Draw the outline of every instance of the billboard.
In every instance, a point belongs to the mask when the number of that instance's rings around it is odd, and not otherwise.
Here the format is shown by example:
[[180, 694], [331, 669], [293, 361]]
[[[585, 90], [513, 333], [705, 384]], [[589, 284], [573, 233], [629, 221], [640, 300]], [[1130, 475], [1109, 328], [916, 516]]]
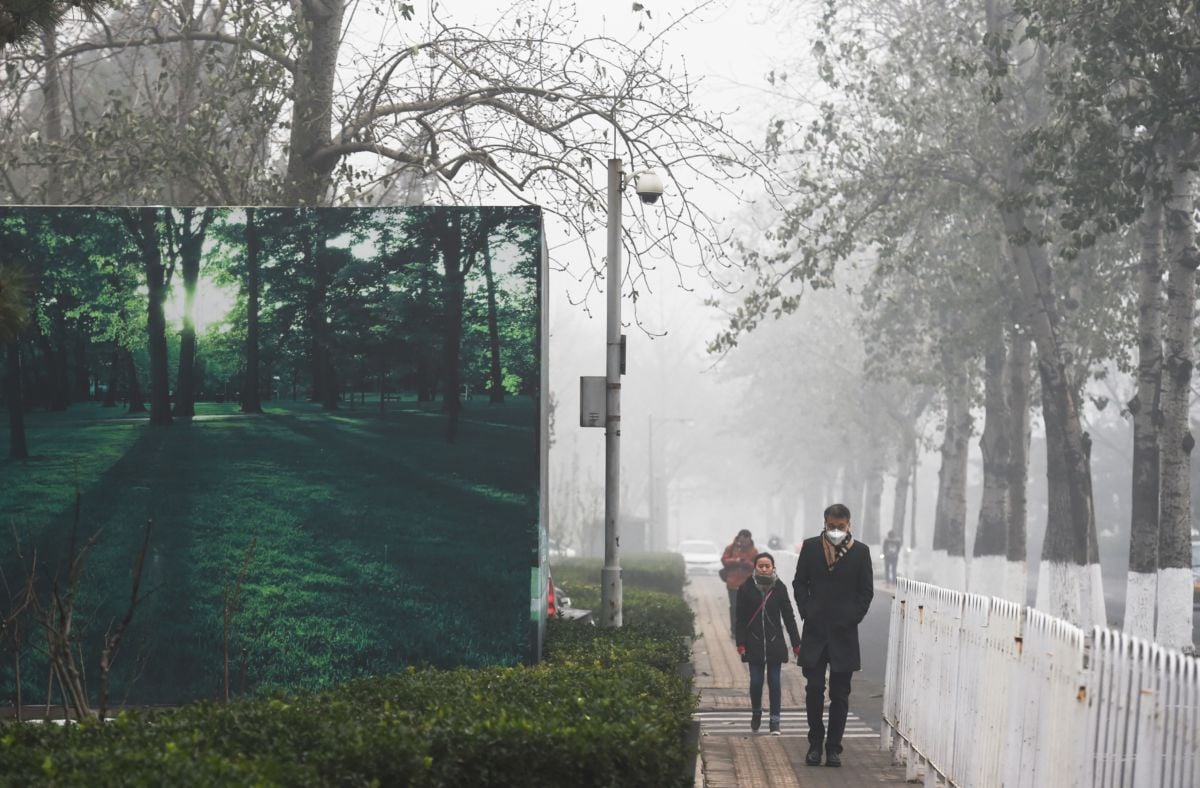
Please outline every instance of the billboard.
[[0, 703], [51, 704], [82, 690], [94, 705], [103, 690], [108, 705], [164, 703], [318, 687], [414, 665], [479, 666], [537, 660], [540, 644], [544, 541], [539, 518], [545, 447], [542, 433], [544, 245], [540, 210], [530, 208], [10, 208], [0, 209], [0, 263], [32, 293], [21, 329], [2, 340], [5, 369], [0, 435], [0, 613], [9, 624], [0, 638]]

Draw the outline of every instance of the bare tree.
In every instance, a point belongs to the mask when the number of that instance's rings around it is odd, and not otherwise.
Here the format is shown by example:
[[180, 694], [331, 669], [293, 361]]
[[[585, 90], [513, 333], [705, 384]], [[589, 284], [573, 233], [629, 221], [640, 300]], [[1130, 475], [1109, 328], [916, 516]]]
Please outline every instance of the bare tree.
[[[674, 24], [631, 45], [609, 37], [582, 34], [570, 3], [520, 2], [494, 26], [470, 27], [442, 18], [436, 10], [419, 25], [409, 4], [396, 5], [381, 25], [390, 39], [406, 42], [355, 50], [348, 42], [358, 6], [338, 0], [297, 3], [219, 4], [194, 13], [190, 0], [178, 0], [109, 15], [105, 25], [81, 24], [59, 30], [60, 45], [53, 55], [29, 48], [17, 58], [24, 81], [8, 93], [4, 133], [12, 143], [6, 199], [23, 202], [39, 190], [47, 162], [63, 163], [68, 201], [153, 202], [168, 184], [186, 182], [199, 200], [217, 203], [343, 204], [369, 202], [403, 182], [417, 182], [429, 202], [513, 201], [539, 204], [559, 218], [574, 236], [585, 236], [605, 224], [605, 160], [621, 155], [633, 171], [653, 167], [665, 173], [669, 195], [651, 215], [627, 206], [625, 243], [632, 257], [626, 286], [645, 288], [645, 260], [662, 256], [701, 275], [718, 278], [726, 240], [722, 230], [689, 196], [700, 182], [733, 193], [745, 177], [767, 184], [767, 170], [753, 150], [724, 128], [723, 120], [695, 106], [691, 75], [665, 58], [663, 45]], [[60, 62], [76, 106], [82, 100], [72, 76], [99, 70], [129, 74], [127, 96], [110, 101], [95, 96], [66, 123], [62, 144], [51, 145], [34, 132], [41, 107], [41, 73], [49, 59]], [[189, 109], [181, 104], [183, 90], [158, 76], [182, 63], [188, 43], [201, 64]], [[585, 287], [595, 288], [602, 265], [588, 249], [590, 271], [577, 272]], [[694, 240], [699, 255], [676, 254], [676, 239]], [[713, 3], [708, 0], [675, 21], [680, 23]], [[129, 181], [136, 160], [139, 184]]]

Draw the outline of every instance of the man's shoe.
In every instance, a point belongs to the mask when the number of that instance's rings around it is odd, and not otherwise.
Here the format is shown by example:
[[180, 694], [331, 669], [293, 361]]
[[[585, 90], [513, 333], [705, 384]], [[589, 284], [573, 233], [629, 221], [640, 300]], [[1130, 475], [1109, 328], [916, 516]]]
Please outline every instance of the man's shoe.
[[781, 735], [780, 720], [779, 716], [771, 715], [769, 722], [769, 732], [773, 735]]
[[752, 731], [756, 732], [760, 729], [762, 712], [761, 709], [753, 709], [750, 726]]
[[826, 754], [825, 766], [829, 767], [841, 767], [842, 763], [839, 753], [828, 751]]
[[820, 744], [811, 744], [805, 759], [806, 764], [810, 766], [819, 766], [821, 763], [822, 748]]

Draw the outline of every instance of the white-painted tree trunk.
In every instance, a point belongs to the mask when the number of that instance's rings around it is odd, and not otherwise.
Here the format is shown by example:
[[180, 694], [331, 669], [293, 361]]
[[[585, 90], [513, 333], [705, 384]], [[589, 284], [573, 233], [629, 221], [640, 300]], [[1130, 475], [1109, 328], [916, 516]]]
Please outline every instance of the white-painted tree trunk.
[[1157, 598], [1158, 574], [1154, 573], [1135, 572], [1131, 571], [1128, 575], [1123, 626], [1123, 630], [1129, 635], [1153, 641], [1155, 635], [1155, 609]]
[[1107, 621], [1106, 606], [1103, 591], [1103, 580], [1101, 567], [1098, 562], [1092, 562], [1085, 569], [1086, 584], [1083, 601], [1091, 607], [1085, 610], [1086, 616], [1082, 628], [1088, 632], [1094, 626], [1107, 627]]
[[[1197, 136], [1189, 132], [1176, 132], [1169, 161], [1172, 190], [1166, 206], [1166, 233], [1168, 255], [1167, 308], [1162, 405], [1160, 497], [1158, 603], [1155, 641], [1169, 648], [1190, 647], [1192, 626], [1191, 533], [1193, 526], [1191, 507], [1191, 453], [1195, 441], [1190, 429], [1191, 384], [1194, 359], [1194, 333], [1196, 286], [1196, 269], [1200, 262], [1200, 253], [1195, 246], [1195, 172]], [[1200, 74], [1190, 74], [1196, 84], [1200, 84]]]
[[987, 596], [996, 596], [1004, 598], [1003, 591], [1006, 579], [1008, 562], [1005, 556], [1001, 555], [973, 556], [969, 565], [968, 584], [967, 591]]
[[1023, 605], [1027, 605], [1028, 573], [1028, 568], [1025, 561], [1019, 561], [1007, 560], [1005, 564], [1005, 574], [1002, 586], [1001, 598]]
[[967, 579], [968, 565], [965, 556], [959, 555], [947, 554], [947, 561], [946, 574], [949, 588], [956, 590], [963, 591], [967, 591]]
[[1193, 590], [1193, 575], [1190, 569], [1171, 567], [1160, 568], [1158, 575], [1157, 590], [1158, 614], [1156, 631], [1154, 640], [1164, 647], [1191, 651], [1194, 647], [1192, 638]]
[[1078, 564], [1044, 559], [1040, 563], [1035, 607], [1048, 614], [1068, 621], [1078, 626], [1091, 616], [1091, 604], [1084, 604], [1084, 591], [1090, 592], [1091, 582], [1088, 568]]
[[928, 582], [947, 587], [951, 587], [948, 582], [948, 566], [949, 562], [948, 553], [945, 549], [934, 549], [929, 556], [928, 573]]

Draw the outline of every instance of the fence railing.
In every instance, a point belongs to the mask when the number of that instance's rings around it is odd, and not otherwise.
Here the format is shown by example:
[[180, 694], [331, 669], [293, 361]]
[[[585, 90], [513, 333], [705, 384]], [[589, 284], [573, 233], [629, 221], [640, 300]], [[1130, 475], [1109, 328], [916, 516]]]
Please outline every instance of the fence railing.
[[1006, 787], [1073, 786], [1193, 788], [1200, 785], [1200, 660], [1118, 632], [1097, 627], [1089, 634], [1066, 622], [1012, 602], [954, 591], [901, 578], [892, 607], [884, 695], [882, 744], [906, 770], [909, 781], [924, 777], [927, 785]]

